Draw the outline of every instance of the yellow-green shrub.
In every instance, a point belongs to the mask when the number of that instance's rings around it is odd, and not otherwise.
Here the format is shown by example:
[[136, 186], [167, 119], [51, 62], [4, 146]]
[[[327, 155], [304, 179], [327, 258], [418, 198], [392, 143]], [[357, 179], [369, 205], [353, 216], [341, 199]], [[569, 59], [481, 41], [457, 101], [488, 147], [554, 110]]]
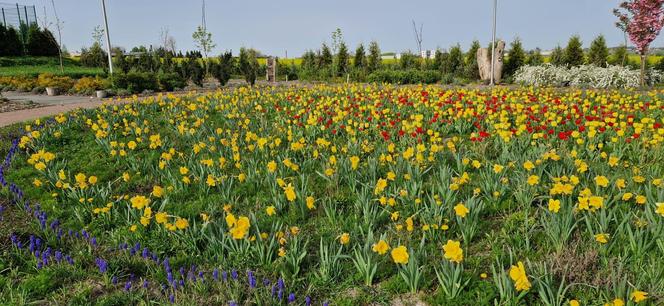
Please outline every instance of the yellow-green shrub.
[[25, 76], [9, 76], [7, 77], [0, 77], [0, 87], [8, 87], [8, 89], [16, 90], [29, 91], [36, 87], [37, 87], [37, 79]]
[[77, 81], [73, 87], [73, 90], [78, 93], [89, 92], [106, 88], [108, 85], [108, 81], [99, 77], [83, 77]]
[[53, 87], [58, 88], [62, 90], [67, 91], [74, 85], [74, 81], [70, 78], [66, 76], [56, 76], [50, 73], [43, 73], [38, 76], [37, 80], [37, 84], [42, 87]]

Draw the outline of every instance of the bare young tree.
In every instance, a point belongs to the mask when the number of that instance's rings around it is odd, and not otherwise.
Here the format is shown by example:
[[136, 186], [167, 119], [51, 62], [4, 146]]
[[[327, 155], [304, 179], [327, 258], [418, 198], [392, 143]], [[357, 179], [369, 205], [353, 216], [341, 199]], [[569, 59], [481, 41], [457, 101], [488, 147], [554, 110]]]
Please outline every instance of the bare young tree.
[[175, 53], [176, 49], [176, 42], [174, 37], [170, 35], [169, 30], [168, 28], [162, 28], [160, 34], [160, 38], [161, 44], [164, 49], [164, 50], [169, 51]]
[[[63, 24], [59, 18], [55, 5], [54, 0], [51, 0], [51, 3], [55, 19], [55, 27], [57, 31], [58, 37], [57, 41], [53, 41], [58, 47], [58, 51], [60, 68], [61, 72], [64, 72], [63, 62], [62, 45], [62, 38], [61, 31], [62, 33]], [[44, 13], [44, 17], [42, 21], [42, 28], [47, 30], [51, 27], [52, 23], [48, 21], [48, 16], [46, 6], [43, 7]], [[53, 36], [49, 37], [54, 40]]]
[[212, 34], [206, 30], [203, 26], [198, 26], [196, 30], [192, 35], [192, 37], [198, 50], [200, 50], [204, 57], [204, 62], [206, 70], [206, 76], [209, 72], [208, 55], [216, 46], [212, 39]]
[[422, 53], [422, 44], [423, 38], [422, 34], [423, 28], [423, 24], [420, 24], [419, 32], [414, 20], [412, 20], [412, 22], [414, 33], [418, 48], [419, 53], [420, 57]]

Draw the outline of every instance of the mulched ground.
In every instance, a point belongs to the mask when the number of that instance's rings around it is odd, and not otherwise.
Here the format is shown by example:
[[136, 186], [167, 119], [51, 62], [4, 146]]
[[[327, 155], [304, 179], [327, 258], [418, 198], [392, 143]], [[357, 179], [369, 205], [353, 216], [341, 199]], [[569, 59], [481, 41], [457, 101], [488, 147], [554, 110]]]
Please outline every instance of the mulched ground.
[[0, 113], [10, 112], [19, 110], [37, 108], [42, 106], [44, 106], [30, 101], [25, 102], [23, 101], [10, 101], [0, 98]]

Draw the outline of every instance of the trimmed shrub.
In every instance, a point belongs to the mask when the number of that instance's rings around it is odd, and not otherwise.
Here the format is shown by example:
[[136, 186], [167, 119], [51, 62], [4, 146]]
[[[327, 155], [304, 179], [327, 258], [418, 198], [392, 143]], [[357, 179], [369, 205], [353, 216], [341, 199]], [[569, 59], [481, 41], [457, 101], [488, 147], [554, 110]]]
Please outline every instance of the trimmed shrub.
[[163, 91], [172, 91], [177, 88], [180, 89], [184, 88], [186, 85], [186, 81], [176, 73], [158, 73], [157, 76], [157, 80], [159, 85], [159, 89]]
[[104, 51], [99, 43], [95, 42], [90, 49], [83, 48], [81, 52], [80, 58], [80, 62], [83, 66], [92, 67], [106, 67], [107, 63], [107, 53]]
[[25, 49], [28, 55], [35, 56], [57, 56], [59, 53], [59, 48], [54, 37], [50, 31], [46, 29], [40, 29], [35, 23], [29, 28], [28, 32], [27, 43], [26, 41]]
[[129, 73], [123, 74], [118, 74], [114, 76], [114, 84], [116, 88], [121, 89], [125, 89], [132, 93], [138, 93], [142, 92], [146, 90], [158, 90], [159, 86], [156, 78], [153, 73], [143, 72], [138, 72], [130, 71]]
[[239, 69], [241, 73], [244, 77], [246, 82], [252, 86], [254, 85], [260, 68], [256, 56], [256, 51], [252, 49], [241, 48], [239, 56]]
[[410, 84], [431, 84], [439, 82], [441, 80], [442, 76], [439, 71], [433, 70], [422, 70], [411, 69], [407, 70], [379, 70], [372, 73], [367, 78], [369, 82], [378, 83]]
[[221, 86], [225, 86], [230, 79], [232, 75], [235, 64], [233, 57], [231, 52], [226, 52], [220, 56], [218, 62], [212, 62], [210, 66], [210, 72], [213, 77], [218, 80]]

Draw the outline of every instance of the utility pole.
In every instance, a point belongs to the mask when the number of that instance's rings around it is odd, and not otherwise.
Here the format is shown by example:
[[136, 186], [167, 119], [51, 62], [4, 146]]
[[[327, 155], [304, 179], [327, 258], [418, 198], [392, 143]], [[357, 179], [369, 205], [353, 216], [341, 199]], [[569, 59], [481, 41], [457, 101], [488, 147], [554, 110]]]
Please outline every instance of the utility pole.
[[109, 74], [112, 75], [113, 73], [113, 69], [111, 51], [111, 46], [109, 30], [106, 11], [105, 0], [101, 0], [102, 4], [103, 13], [105, 26], [107, 45], [108, 62], [109, 66]]
[[206, 25], [206, 13], [205, 0], [203, 0], [202, 3], [202, 26], [204, 31], [206, 31], [207, 30]]
[[494, 0], [493, 13], [493, 27], [492, 36], [491, 57], [491, 71], [490, 84], [491, 86], [495, 85], [494, 75], [495, 67], [495, 51], [496, 29], [496, 20], [497, 4], [497, 0]]

